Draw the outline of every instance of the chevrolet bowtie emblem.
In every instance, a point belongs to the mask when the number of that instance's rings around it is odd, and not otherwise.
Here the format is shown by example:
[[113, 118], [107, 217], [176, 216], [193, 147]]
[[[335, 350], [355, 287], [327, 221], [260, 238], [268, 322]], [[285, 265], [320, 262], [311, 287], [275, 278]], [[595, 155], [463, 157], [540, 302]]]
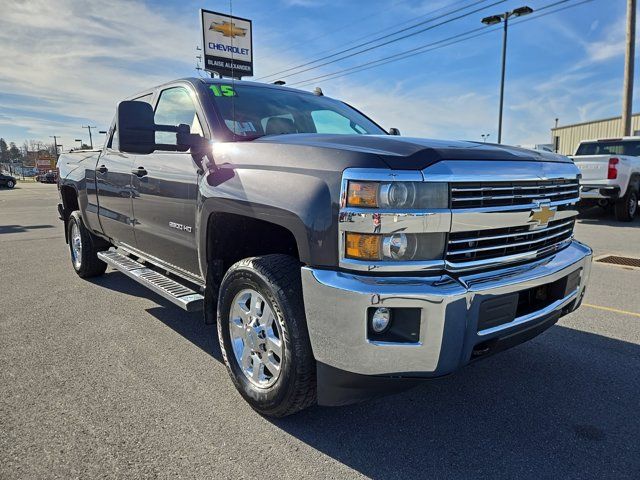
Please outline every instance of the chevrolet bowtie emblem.
[[532, 228], [546, 227], [551, 220], [555, 217], [556, 209], [555, 207], [550, 207], [547, 205], [540, 205], [536, 208], [531, 211], [529, 219], [529, 223], [535, 223]]
[[238, 36], [243, 37], [246, 35], [247, 29], [238, 27], [236, 27], [235, 23], [224, 21], [222, 23], [214, 22], [211, 23], [209, 30], [213, 30], [218, 32], [227, 37], [234, 37]]

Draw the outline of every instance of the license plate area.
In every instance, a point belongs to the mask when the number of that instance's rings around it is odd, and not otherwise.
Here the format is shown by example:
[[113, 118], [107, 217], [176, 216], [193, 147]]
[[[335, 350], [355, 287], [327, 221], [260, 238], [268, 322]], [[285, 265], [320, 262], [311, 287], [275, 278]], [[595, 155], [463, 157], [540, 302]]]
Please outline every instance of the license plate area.
[[581, 271], [580, 269], [554, 282], [487, 299], [482, 302], [479, 309], [479, 315], [477, 327], [478, 332], [512, 322], [517, 318], [522, 317], [543, 309], [553, 303], [564, 298], [577, 289], [580, 282]]

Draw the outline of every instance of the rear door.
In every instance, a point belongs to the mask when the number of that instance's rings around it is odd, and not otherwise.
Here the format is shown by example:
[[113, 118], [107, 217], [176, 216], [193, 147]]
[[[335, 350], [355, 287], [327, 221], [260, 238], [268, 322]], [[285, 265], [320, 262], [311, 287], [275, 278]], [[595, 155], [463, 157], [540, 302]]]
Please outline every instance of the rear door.
[[131, 190], [133, 155], [119, 151], [118, 135], [114, 125], [111, 130], [111, 136], [102, 154], [98, 159], [95, 171], [98, 211], [98, 217], [104, 234], [112, 239], [116, 243], [123, 243], [129, 245], [135, 245], [131, 197]]
[[[196, 206], [198, 183], [198, 168], [189, 152], [157, 151], [148, 155], [138, 155], [133, 169], [137, 172], [133, 178], [134, 191], [133, 204], [136, 244], [140, 252], [156, 258], [172, 267], [196, 277], [200, 277], [196, 242]], [[189, 124], [193, 133], [203, 134], [200, 118], [204, 118], [197, 104], [195, 93], [187, 86], [176, 86], [161, 90], [155, 111], [155, 123], [169, 125]], [[175, 144], [177, 139], [175, 133], [156, 132], [156, 143]]]
[[[98, 200], [98, 213], [103, 233], [117, 243], [132, 246], [136, 244], [133, 228], [134, 223], [132, 205], [133, 185], [132, 187], [133, 176], [132, 171], [136, 155], [119, 151], [118, 134], [114, 123], [111, 128], [107, 144], [99, 158], [95, 170], [95, 175]], [[141, 101], [151, 102], [153, 94], [148, 94], [135, 99]]]

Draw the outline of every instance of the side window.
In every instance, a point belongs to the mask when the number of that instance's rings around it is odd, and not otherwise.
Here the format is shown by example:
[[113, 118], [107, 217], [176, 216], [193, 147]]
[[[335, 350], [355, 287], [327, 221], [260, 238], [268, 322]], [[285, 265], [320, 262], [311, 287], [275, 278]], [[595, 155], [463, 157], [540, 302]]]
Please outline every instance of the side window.
[[[188, 90], [182, 87], [175, 87], [162, 91], [159, 101], [157, 105], [154, 118], [156, 124], [173, 125], [185, 124], [189, 125], [191, 129], [191, 133], [203, 134], [202, 128], [197, 116], [196, 110]], [[176, 140], [175, 133], [167, 132], [156, 132], [156, 143], [175, 144]]]
[[311, 112], [311, 116], [315, 125], [317, 133], [338, 134], [354, 133], [359, 134], [367, 134], [366, 130], [346, 117], [333, 110], [317, 110]]

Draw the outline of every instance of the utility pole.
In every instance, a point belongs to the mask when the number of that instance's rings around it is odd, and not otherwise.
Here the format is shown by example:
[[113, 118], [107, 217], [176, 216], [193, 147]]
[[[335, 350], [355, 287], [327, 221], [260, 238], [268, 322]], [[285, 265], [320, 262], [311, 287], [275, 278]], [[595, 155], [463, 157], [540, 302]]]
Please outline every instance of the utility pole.
[[627, 136], [631, 135], [633, 93], [634, 61], [635, 47], [636, 13], [636, 0], [627, 0], [627, 17], [626, 40], [626, 47], [625, 64], [623, 88], [622, 135]]
[[90, 142], [90, 146], [92, 150], [93, 149], [92, 136], [91, 130], [92, 128], [94, 129], [98, 127], [94, 126], [82, 126], [82, 128], [87, 128], [89, 133]]
[[59, 138], [58, 136], [54, 135], [49, 137], [54, 139], [55, 153], [57, 159], [58, 153], [58, 145], [57, 138]]

